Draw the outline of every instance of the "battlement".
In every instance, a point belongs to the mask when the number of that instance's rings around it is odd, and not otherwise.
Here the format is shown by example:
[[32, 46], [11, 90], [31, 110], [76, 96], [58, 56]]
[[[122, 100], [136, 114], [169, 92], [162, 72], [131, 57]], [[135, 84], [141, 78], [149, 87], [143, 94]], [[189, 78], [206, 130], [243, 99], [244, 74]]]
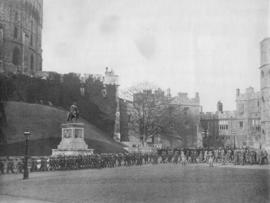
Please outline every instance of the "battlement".
[[229, 119], [237, 117], [236, 116], [236, 112], [234, 111], [226, 111], [222, 112], [218, 112], [218, 114], [217, 114], [219, 119]]
[[261, 94], [260, 91], [258, 91], [256, 92], [253, 87], [246, 88], [246, 91], [243, 93], [240, 92], [240, 89], [237, 89], [236, 92], [236, 100], [246, 100], [259, 99]]
[[200, 100], [198, 91], [197, 93], [196, 93], [194, 98], [190, 98], [188, 97], [188, 93], [181, 92], [180, 91], [176, 97], [174, 97], [173, 102], [174, 104], [187, 105], [193, 105], [195, 106], [200, 105]]
[[113, 70], [111, 68], [110, 72], [108, 67], [106, 67], [105, 75], [104, 77], [104, 81], [103, 81], [105, 85], [119, 85], [119, 76], [115, 74]]
[[218, 119], [218, 115], [216, 113], [208, 112], [203, 113], [205, 112], [201, 112], [200, 115], [200, 119], [203, 120], [211, 120]]

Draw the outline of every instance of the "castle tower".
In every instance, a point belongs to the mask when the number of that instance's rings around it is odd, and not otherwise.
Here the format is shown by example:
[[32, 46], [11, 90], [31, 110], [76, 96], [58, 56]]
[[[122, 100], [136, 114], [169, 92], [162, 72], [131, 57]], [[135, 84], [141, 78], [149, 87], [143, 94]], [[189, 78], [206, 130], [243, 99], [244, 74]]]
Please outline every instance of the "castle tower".
[[270, 38], [265, 38], [261, 43], [261, 61], [260, 72], [261, 92], [261, 133], [262, 141], [261, 146], [266, 149], [270, 150]]
[[116, 141], [120, 141], [121, 140], [120, 129], [120, 114], [119, 97], [119, 76], [115, 74], [113, 70], [110, 70], [110, 72], [108, 67], [106, 67], [105, 75], [104, 79], [104, 83], [106, 86], [109, 85], [115, 85], [116, 87], [116, 96], [115, 94], [116, 102], [116, 109], [115, 118], [114, 133], [113, 137]]
[[29, 75], [33, 75], [37, 72], [42, 70], [42, 52], [41, 45], [43, 14], [43, 0], [1, 0], [0, 3], [0, 72], [6, 72], [21, 73]]

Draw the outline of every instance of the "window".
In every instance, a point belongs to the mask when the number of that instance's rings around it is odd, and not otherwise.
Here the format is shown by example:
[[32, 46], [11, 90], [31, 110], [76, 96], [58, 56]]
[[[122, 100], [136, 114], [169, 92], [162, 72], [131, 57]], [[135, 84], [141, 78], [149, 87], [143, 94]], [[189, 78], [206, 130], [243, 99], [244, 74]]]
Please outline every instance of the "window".
[[184, 115], [187, 115], [188, 113], [189, 107], [184, 107]]
[[2, 24], [0, 24], [0, 43], [3, 41], [4, 37], [4, 30]]
[[34, 69], [34, 57], [32, 53], [30, 60], [30, 68], [32, 72]]
[[262, 70], [261, 72], [261, 78], [265, 77], [264, 76], [264, 72]]
[[12, 58], [12, 63], [17, 66], [20, 64], [20, 51], [16, 46], [13, 51]]
[[239, 127], [242, 128], [243, 128], [243, 121], [240, 121], [239, 123]]
[[107, 96], [107, 92], [105, 88], [104, 89], [103, 88], [101, 92], [103, 97], [105, 98]]
[[240, 103], [242, 104], [237, 105], [239, 106], [239, 114], [242, 115], [244, 114], [244, 110], [245, 108], [244, 104]]
[[18, 12], [16, 10], [15, 15], [15, 21], [18, 21]]
[[33, 34], [31, 32], [30, 39], [30, 45], [33, 46]]
[[30, 45], [33, 46], [33, 21], [31, 21], [31, 28], [30, 41]]
[[0, 43], [2, 43], [4, 38], [4, 32], [2, 28], [0, 28]]
[[17, 39], [18, 37], [18, 28], [16, 27], [14, 27], [14, 31], [13, 36], [14, 34], [14, 39]]

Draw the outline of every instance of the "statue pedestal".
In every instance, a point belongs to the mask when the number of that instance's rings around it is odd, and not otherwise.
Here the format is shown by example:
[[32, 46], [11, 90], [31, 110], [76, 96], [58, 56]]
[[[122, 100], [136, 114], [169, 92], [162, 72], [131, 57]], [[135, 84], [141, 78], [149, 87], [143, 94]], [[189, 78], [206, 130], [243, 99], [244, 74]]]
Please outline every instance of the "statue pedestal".
[[61, 155], [65, 156], [69, 156], [88, 155], [93, 154], [94, 149], [88, 149], [88, 145], [85, 143], [84, 136], [84, 124], [82, 123], [64, 123], [66, 124], [62, 124], [62, 138], [60, 143], [57, 147], [57, 149], [52, 149], [52, 156], [61, 156]]

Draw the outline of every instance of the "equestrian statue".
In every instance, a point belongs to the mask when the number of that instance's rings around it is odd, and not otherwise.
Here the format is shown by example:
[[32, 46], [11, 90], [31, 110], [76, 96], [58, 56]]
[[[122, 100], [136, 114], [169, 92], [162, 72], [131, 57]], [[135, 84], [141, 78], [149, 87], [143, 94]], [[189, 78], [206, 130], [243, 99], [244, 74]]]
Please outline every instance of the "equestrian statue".
[[75, 119], [76, 122], [79, 118], [79, 110], [77, 105], [75, 101], [70, 107], [70, 110], [67, 115], [67, 121], [71, 121], [72, 123], [73, 119]]

